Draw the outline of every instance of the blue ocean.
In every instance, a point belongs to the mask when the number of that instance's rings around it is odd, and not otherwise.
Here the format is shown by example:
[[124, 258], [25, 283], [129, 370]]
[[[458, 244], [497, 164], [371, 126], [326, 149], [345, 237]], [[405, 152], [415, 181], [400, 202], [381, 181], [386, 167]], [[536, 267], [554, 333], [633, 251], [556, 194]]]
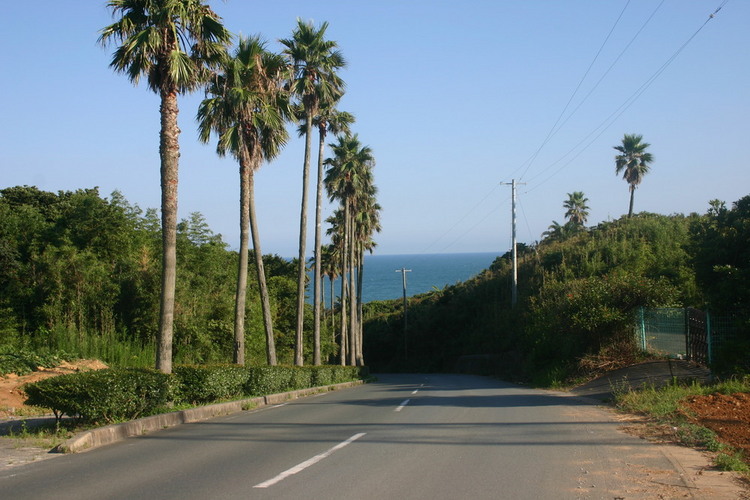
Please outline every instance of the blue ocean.
[[[412, 296], [467, 280], [490, 266], [498, 254], [492, 252], [486, 253], [420, 254], [390, 255], [366, 255], [363, 279], [363, 302], [403, 298], [403, 281], [401, 269], [406, 269], [406, 288], [407, 296]], [[325, 300], [327, 304], [330, 300], [330, 282], [325, 278]], [[338, 297], [341, 283], [337, 280], [334, 292]]]

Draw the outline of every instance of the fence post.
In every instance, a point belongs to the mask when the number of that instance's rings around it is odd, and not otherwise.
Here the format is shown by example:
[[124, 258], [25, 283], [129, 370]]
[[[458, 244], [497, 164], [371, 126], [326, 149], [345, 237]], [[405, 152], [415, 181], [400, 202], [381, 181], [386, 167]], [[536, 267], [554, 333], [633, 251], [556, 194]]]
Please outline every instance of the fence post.
[[647, 347], [646, 340], [645, 323], [644, 310], [644, 306], [639, 307], [640, 331], [640, 336], [641, 344], [643, 352], [646, 352]]
[[684, 308], [685, 322], [685, 348], [686, 358], [690, 360], [694, 360], [694, 354], [691, 350], [691, 340], [690, 317], [690, 308]]

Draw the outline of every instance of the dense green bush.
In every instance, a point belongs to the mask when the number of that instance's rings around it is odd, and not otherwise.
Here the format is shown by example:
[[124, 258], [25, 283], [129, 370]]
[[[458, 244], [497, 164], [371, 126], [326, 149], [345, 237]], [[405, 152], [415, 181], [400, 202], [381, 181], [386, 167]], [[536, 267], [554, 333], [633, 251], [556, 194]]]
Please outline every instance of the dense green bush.
[[525, 338], [526, 349], [530, 356], [529, 360], [538, 368], [556, 365], [562, 360], [570, 363], [587, 354], [595, 354], [614, 345], [622, 346], [619, 350], [626, 352], [636, 350], [633, 333], [634, 311], [639, 307], [671, 306], [678, 292], [666, 279], [654, 279], [623, 273], [563, 281], [552, 280], [544, 285], [537, 296], [531, 298]]
[[173, 377], [156, 371], [144, 369], [107, 369], [103, 370], [62, 375], [26, 385], [24, 389], [28, 397], [26, 404], [52, 409], [58, 419], [65, 415], [72, 416], [88, 422], [109, 423], [136, 418], [153, 413], [173, 400], [174, 386]]
[[249, 374], [247, 368], [237, 365], [184, 365], [175, 367], [174, 374], [178, 382], [178, 392], [177, 397], [182, 401], [187, 403], [198, 404], [243, 396]]

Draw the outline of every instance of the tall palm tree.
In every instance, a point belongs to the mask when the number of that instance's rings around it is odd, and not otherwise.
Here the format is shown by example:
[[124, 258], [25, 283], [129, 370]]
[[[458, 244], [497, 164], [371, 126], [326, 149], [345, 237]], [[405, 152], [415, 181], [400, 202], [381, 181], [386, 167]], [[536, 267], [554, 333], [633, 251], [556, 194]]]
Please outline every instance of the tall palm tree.
[[232, 36], [222, 24], [220, 19], [202, 0], [111, 0], [106, 4], [112, 11], [113, 17], [121, 16], [117, 21], [101, 30], [99, 42], [105, 45], [113, 41], [121, 44], [114, 52], [110, 66], [119, 72], [124, 72], [135, 85], [145, 75], [149, 89], [160, 96], [160, 161], [162, 225], [162, 270], [159, 327], [156, 368], [165, 373], [172, 372], [172, 346], [176, 273], [176, 243], [179, 140], [177, 95], [193, 90], [204, 81], [209, 66], [223, 55]]
[[572, 193], [568, 193], [568, 199], [563, 204], [563, 206], [566, 210], [565, 216], [569, 221], [572, 224], [577, 227], [581, 227], [585, 225], [589, 212], [590, 207], [585, 204], [589, 201], [582, 192], [577, 191]]
[[327, 191], [331, 200], [339, 200], [343, 213], [343, 237], [344, 256], [342, 268], [342, 279], [346, 281], [348, 275], [349, 318], [348, 333], [349, 363], [354, 366], [357, 362], [357, 352], [356, 295], [356, 284], [354, 280], [356, 247], [355, 217], [357, 213], [358, 203], [362, 203], [363, 193], [368, 193], [368, 189], [371, 184], [371, 169], [374, 162], [371, 149], [367, 146], [362, 146], [356, 134], [339, 136], [337, 143], [331, 145], [334, 156], [325, 161], [330, 167], [327, 173], [325, 181]]
[[615, 155], [616, 165], [616, 174], [619, 175], [623, 171], [623, 178], [629, 184], [630, 198], [628, 217], [632, 217], [634, 200], [634, 193], [637, 186], [641, 183], [643, 176], [649, 172], [650, 165], [653, 161], [653, 155], [645, 150], [651, 145], [642, 141], [642, 135], [634, 134], [625, 134], [622, 140], [622, 144], [612, 147], [621, 154]]
[[344, 92], [344, 83], [335, 72], [345, 66], [345, 60], [337, 48], [336, 42], [324, 39], [328, 23], [323, 23], [317, 30], [313, 24], [297, 19], [297, 26], [292, 34], [292, 38], [279, 40], [285, 46], [284, 53], [294, 72], [291, 82], [292, 92], [300, 98], [304, 112], [305, 124], [305, 149], [303, 167], [303, 185], [301, 207], [298, 264], [297, 318], [295, 346], [295, 364], [299, 366], [303, 365], [303, 325], [306, 281], [305, 254], [307, 218], [307, 204], [313, 120], [318, 113], [321, 102], [335, 102]]
[[[347, 319], [347, 313], [348, 287], [349, 281], [347, 278], [348, 269], [347, 262], [347, 243], [345, 223], [345, 215], [343, 207], [339, 206], [330, 217], [325, 220], [331, 225], [327, 232], [331, 237], [334, 250], [332, 253], [333, 258], [337, 261], [337, 266], [338, 274], [341, 278], [340, 293], [340, 320], [339, 337], [340, 341], [339, 358], [340, 365], [345, 366], [348, 360]], [[330, 196], [332, 193], [327, 183], [326, 188]], [[326, 182], [330, 181], [326, 176]]]
[[[325, 139], [328, 132], [337, 135], [343, 133], [349, 133], [351, 124], [355, 122], [355, 117], [349, 113], [336, 110], [332, 102], [320, 102], [318, 113], [313, 120], [313, 126], [317, 127], [319, 132], [316, 195], [315, 230], [314, 251], [314, 270], [313, 277], [314, 289], [313, 352], [313, 363], [317, 365], [321, 364], [320, 353], [320, 344], [321, 300], [322, 295], [321, 276], [322, 203], [323, 197], [323, 172]], [[306, 134], [306, 123], [302, 123], [297, 131], [301, 137]]]
[[369, 174], [367, 184], [363, 186], [361, 197], [357, 203], [357, 209], [355, 217], [355, 230], [357, 247], [356, 264], [357, 270], [356, 323], [358, 327], [357, 332], [356, 356], [358, 365], [364, 365], [363, 350], [363, 298], [364, 255], [365, 251], [372, 253], [376, 245], [372, 238], [373, 232], [380, 232], [382, 228], [380, 224], [380, 213], [381, 207], [376, 201], [377, 190], [372, 182], [371, 165], [367, 167]]
[[321, 274], [329, 279], [330, 285], [330, 308], [331, 330], [334, 331], [334, 313], [334, 281], [338, 278], [340, 266], [339, 264], [337, 251], [334, 242], [321, 247]]
[[240, 247], [235, 308], [234, 334], [235, 338], [234, 363], [245, 365], [244, 322], [245, 318], [248, 265], [248, 228], [251, 233], [265, 329], [267, 364], [276, 365], [276, 356], [270, 305], [257, 224], [254, 197], [254, 175], [264, 160], [269, 161], [278, 155], [288, 139], [285, 123], [291, 115], [287, 94], [281, 89], [288, 69], [283, 58], [266, 50], [265, 45], [258, 37], [241, 38], [231, 58], [226, 58], [220, 70], [207, 87], [206, 98], [199, 107], [198, 118], [201, 141], [208, 142], [213, 131], [218, 134], [217, 154], [224, 156], [228, 151], [238, 160], [240, 167]]

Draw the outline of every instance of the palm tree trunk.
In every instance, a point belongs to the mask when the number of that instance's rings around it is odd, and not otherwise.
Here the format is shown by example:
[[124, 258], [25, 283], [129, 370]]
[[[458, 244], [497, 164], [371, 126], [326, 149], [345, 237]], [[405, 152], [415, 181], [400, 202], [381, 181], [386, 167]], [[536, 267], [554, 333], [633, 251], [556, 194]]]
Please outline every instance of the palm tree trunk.
[[246, 300], [248, 265], [248, 250], [250, 210], [251, 168], [245, 154], [240, 161], [240, 244], [238, 264], [238, 273], [235, 300], [234, 323], [234, 339], [233, 360], [234, 364], [245, 365], [245, 358], [244, 326], [245, 320]]
[[267, 364], [273, 366], [277, 364], [274, 335], [269, 296], [266, 280], [256, 216], [254, 198], [254, 172], [251, 172], [249, 183], [249, 217], [252, 236], [254, 255], [260, 294], [263, 318], [266, 341], [266, 346]]
[[323, 179], [323, 160], [325, 141], [325, 127], [320, 128], [317, 173], [316, 206], [315, 223], [314, 276], [314, 320], [313, 337], [314, 349], [313, 364], [317, 366], [321, 364], [321, 348], [320, 344], [321, 318], [321, 268], [322, 264], [321, 251], [322, 215]]
[[354, 231], [353, 215], [351, 212], [349, 215], [349, 257], [349, 261], [348, 265], [350, 270], [349, 278], [350, 282], [349, 300], [350, 304], [349, 309], [349, 362], [351, 366], [356, 366], [357, 333], [356, 320], [356, 287], [355, 274], [354, 251], [355, 244], [353, 235]]
[[303, 339], [304, 308], [305, 304], [306, 267], [305, 250], [306, 243], [307, 205], [310, 159], [312, 124], [312, 113], [308, 112], [306, 118], [306, 134], [303, 169], [303, 181], [300, 224], [298, 275], [297, 302], [297, 317], [295, 347], [295, 365], [300, 366], [304, 364], [303, 354], [304, 350]]
[[332, 275], [329, 276], [330, 284], [330, 323], [332, 335], [334, 343], [335, 343], [335, 318], [334, 287], [335, 277]]
[[160, 91], [161, 100], [160, 113], [161, 127], [160, 131], [161, 189], [162, 224], [162, 266], [159, 329], [156, 358], [156, 369], [164, 373], [172, 373], [172, 350], [176, 279], [176, 247], [177, 225], [179, 146], [178, 108], [176, 88]]
[[362, 295], [364, 266], [364, 250], [360, 248], [358, 256], [358, 276], [357, 299], [357, 323], [358, 327], [357, 332], [357, 362], [358, 366], [364, 366], [363, 349], [363, 308]]
[[628, 218], [632, 217], [634, 204], [634, 196], [635, 186], [631, 185], [630, 188], [630, 200], [629, 207]]
[[340, 362], [341, 366], [346, 366], [347, 362], [348, 341], [347, 328], [347, 324], [346, 303], [348, 290], [347, 289], [348, 281], [347, 277], [346, 252], [346, 237], [344, 237], [344, 249], [342, 249], [341, 262], [342, 272], [341, 272], [340, 323]]

